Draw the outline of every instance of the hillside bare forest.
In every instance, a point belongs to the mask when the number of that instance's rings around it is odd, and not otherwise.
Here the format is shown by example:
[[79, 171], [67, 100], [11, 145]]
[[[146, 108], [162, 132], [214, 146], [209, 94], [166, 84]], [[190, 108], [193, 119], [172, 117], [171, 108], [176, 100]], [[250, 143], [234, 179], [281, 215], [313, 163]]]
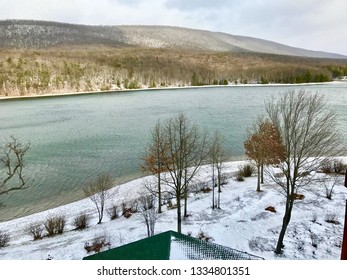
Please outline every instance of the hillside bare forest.
[[[19, 96], [77, 92], [166, 87], [177, 86], [225, 85], [230, 84], [327, 82], [337, 77], [347, 75], [347, 60], [337, 55], [318, 52], [311, 52], [257, 39], [212, 32], [169, 27], [96, 27], [32, 21], [1, 21], [0, 26], [0, 96]], [[310, 58], [305, 55], [317, 56]]]

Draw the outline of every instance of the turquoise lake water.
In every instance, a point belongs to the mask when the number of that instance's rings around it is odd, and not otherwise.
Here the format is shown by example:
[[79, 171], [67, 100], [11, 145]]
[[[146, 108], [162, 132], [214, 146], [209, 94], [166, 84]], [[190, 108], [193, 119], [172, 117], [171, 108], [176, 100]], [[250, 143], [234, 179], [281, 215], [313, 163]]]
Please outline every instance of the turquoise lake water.
[[31, 142], [31, 148], [27, 155], [25, 173], [30, 183], [31, 188], [0, 197], [0, 202], [6, 205], [0, 209], [0, 221], [23, 216], [54, 207], [83, 198], [83, 186], [100, 173], [108, 172], [118, 184], [143, 175], [140, 171], [141, 157], [149, 140], [149, 132], [159, 119], [164, 120], [183, 112], [194, 122], [211, 133], [218, 130], [225, 136], [227, 148], [231, 151], [232, 159], [244, 158], [243, 143], [247, 127], [256, 120], [257, 116], [264, 113], [264, 102], [269, 100], [288, 90], [303, 89], [324, 94], [329, 106], [339, 114], [339, 127], [347, 140], [347, 83], [342, 83], [296, 86], [245, 86], [159, 90], [150, 90], [129, 92], [100, 93], [84, 95], [0, 101], [0, 144], [6, 143], [11, 135], [17, 137], [23, 142]]

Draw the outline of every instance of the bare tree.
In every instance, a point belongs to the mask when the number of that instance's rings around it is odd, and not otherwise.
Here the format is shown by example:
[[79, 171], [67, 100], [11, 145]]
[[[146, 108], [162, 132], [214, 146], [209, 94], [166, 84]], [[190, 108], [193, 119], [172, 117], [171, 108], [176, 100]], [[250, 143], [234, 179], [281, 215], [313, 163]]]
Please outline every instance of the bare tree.
[[255, 124], [251, 130], [250, 134], [247, 139], [244, 143], [246, 154], [249, 158], [255, 161], [257, 168], [258, 174], [257, 187], [257, 191], [260, 192], [260, 184], [264, 182], [263, 176], [264, 170], [264, 165], [277, 164], [285, 160], [286, 154], [285, 148], [282, 142], [281, 136], [279, 131], [277, 127], [272, 123], [269, 120], [259, 119]]
[[[209, 156], [211, 161], [212, 171], [212, 210], [213, 208], [214, 210], [216, 206], [219, 210], [220, 208], [220, 201], [222, 181], [222, 172], [223, 164], [227, 159], [228, 156], [230, 156], [226, 149], [225, 149], [223, 136], [218, 132], [216, 132], [212, 140], [212, 143]], [[217, 201], [215, 201], [215, 187], [219, 188], [218, 189], [218, 192]], [[214, 174], [217, 173], [217, 176]]]
[[325, 190], [325, 197], [330, 200], [331, 200], [333, 195], [334, 189], [337, 184], [342, 184], [343, 179], [341, 175], [336, 173], [334, 173], [327, 175], [321, 179], [322, 184], [323, 183]]
[[143, 171], [148, 172], [154, 175], [156, 175], [157, 179], [157, 187], [158, 193], [157, 191], [158, 203], [158, 213], [162, 212], [161, 205], [162, 207], [162, 198], [161, 177], [161, 173], [166, 171], [164, 163], [165, 150], [163, 138], [163, 129], [159, 120], [152, 131], [151, 129], [151, 140], [150, 144], [147, 149], [146, 154], [143, 159], [143, 165], [141, 166]]
[[147, 194], [149, 195], [144, 195], [140, 197], [140, 206], [142, 217], [147, 229], [147, 233], [148, 237], [153, 236], [155, 232], [155, 226], [158, 216], [158, 212], [157, 212], [155, 207], [156, 201], [156, 197], [152, 194]]
[[177, 117], [169, 119], [166, 123], [164, 129], [163, 142], [163, 146], [166, 149], [163, 151], [164, 157], [164, 166], [167, 171], [166, 173], [165, 182], [172, 191], [177, 201], [177, 230], [180, 234], [181, 228], [182, 217], [181, 208], [181, 199], [184, 199], [184, 216], [187, 217], [187, 208], [188, 188], [191, 181], [194, 178], [208, 154], [206, 141], [207, 141], [206, 134], [202, 134], [197, 126], [197, 125], [191, 123], [184, 114], [180, 113]]
[[4, 178], [0, 182], [0, 195], [13, 191], [17, 190], [21, 190], [30, 187], [26, 185], [27, 181], [25, 180], [23, 175], [24, 163], [24, 158], [26, 154], [30, 147], [30, 144], [23, 144], [15, 138], [11, 136], [11, 140], [1, 149], [0, 153], [0, 160], [5, 170], [5, 174]]
[[107, 174], [101, 174], [103, 175], [99, 175], [95, 181], [91, 181], [84, 189], [84, 192], [87, 198], [88, 196], [94, 204], [97, 210], [98, 214], [98, 223], [99, 225], [102, 221], [104, 212], [105, 204], [108, 199], [110, 199], [110, 195], [109, 190], [112, 185], [112, 181], [111, 177]]
[[296, 194], [300, 188], [306, 186], [312, 181], [312, 177], [308, 175], [312, 171], [318, 170], [320, 163], [325, 157], [332, 156], [336, 156], [341, 150], [341, 138], [337, 128], [337, 116], [334, 112], [327, 110], [323, 97], [317, 94], [313, 94], [300, 90], [299, 92], [293, 91], [288, 91], [276, 102], [273, 100], [266, 104], [266, 110], [269, 117], [272, 122], [279, 130], [286, 149], [286, 157], [285, 161], [277, 165], [285, 177], [275, 176], [275, 172], [269, 172], [270, 178], [282, 189], [286, 199], [284, 216], [282, 225], [275, 251], [278, 254], [282, 252], [284, 236], [290, 221]]

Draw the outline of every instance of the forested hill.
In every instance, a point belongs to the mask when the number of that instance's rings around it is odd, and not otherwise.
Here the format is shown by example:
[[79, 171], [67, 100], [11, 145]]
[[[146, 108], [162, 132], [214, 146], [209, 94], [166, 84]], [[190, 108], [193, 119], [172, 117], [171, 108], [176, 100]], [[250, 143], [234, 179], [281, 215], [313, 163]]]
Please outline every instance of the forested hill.
[[347, 76], [347, 59], [338, 55], [302, 50], [258, 39], [184, 28], [151, 26], [90, 26], [38, 21], [9, 21], [0, 21], [0, 96], [18, 96], [76, 92], [168, 87], [262, 83], [298, 83], [325, 82], [341, 76]]
[[5, 21], [0, 21], [0, 47], [27, 48], [41, 48], [65, 45], [80, 45], [91, 44], [111, 46], [131, 46], [157, 48], [175, 48], [208, 51], [216, 51], [223, 52], [227, 51], [238, 52], [252, 52], [296, 56], [328, 58], [344, 58], [340, 54], [313, 51], [291, 47], [282, 44], [250, 37], [230, 35], [230, 34], [183, 28], [163, 26], [93, 26], [41, 21], [17, 20], [7, 20]]

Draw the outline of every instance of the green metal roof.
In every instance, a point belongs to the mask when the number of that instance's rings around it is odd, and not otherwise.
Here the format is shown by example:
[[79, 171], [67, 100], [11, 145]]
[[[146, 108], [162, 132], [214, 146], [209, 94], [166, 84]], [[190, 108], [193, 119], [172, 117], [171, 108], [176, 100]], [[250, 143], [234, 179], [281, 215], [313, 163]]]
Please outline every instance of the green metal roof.
[[85, 257], [84, 260], [247, 260], [262, 259], [262, 258], [240, 251], [236, 250], [220, 245], [204, 241], [185, 235], [172, 231], [167, 231], [153, 236], [99, 253]]

